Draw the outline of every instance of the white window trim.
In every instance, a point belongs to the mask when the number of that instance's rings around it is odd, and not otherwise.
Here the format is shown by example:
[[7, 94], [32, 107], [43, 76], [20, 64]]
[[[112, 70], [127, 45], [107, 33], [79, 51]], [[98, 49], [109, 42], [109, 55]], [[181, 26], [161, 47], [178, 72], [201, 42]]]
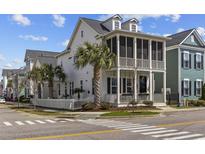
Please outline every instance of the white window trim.
[[[130, 23], [130, 31], [133, 32], [137, 32], [137, 25], [132, 23]], [[132, 29], [132, 26], [135, 26], [135, 30]]]
[[115, 27], [115, 22], [118, 22], [119, 24], [119, 29], [121, 29], [121, 21], [117, 20], [113, 20], [112, 23], [112, 29], [115, 30], [116, 30]]
[[[202, 92], [202, 87], [201, 82], [202, 84], [202, 79], [198, 79], [194, 80], [196, 81], [196, 90], [195, 88], [196, 92], [195, 91], [196, 95], [197, 96], [201, 96]], [[200, 89], [200, 94], [197, 93], [197, 89]], [[197, 88], [197, 82], [201, 83], [199, 84], [199, 88]]]
[[198, 55], [199, 57], [200, 55], [200, 61], [197, 61], [197, 57], [196, 59], [196, 63], [197, 62], [201, 62], [201, 58], [202, 54], [200, 53], [196, 53], [196, 57]]
[[[183, 78], [184, 85], [183, 83], [183, 87], [184, 91], [183, 89], [184, 93], [184, 96], [189, 96], [190, 84], [189, 85], [190, 79], [186, 78], [184, 80]], [[188, 94], [185, 94], [185, 81], [188, 82]]]

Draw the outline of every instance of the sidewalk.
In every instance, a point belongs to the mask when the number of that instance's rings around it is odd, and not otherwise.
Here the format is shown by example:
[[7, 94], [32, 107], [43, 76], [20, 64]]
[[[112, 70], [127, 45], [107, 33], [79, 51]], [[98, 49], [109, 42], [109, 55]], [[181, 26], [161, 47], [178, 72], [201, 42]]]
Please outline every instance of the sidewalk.
[[163, 107], [159, 107], [159, 109], [162, 109], [157, 111], [162, 113], [169, 112], [178, 112], [185, 111], [183, 112], [188, 111], [194, 111], [205, 110], [205, 107], [200, 107], [186, 108], [178, 108], [178, 109], [173, 107], [167, 106]]

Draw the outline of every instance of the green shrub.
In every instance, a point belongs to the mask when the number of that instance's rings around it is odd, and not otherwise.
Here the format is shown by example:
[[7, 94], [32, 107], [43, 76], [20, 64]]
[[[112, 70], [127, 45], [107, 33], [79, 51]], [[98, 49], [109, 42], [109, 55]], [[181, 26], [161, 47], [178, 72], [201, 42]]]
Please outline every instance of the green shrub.
[[144, 104], [149, 107], [153, 107], [153, 103], [154, 105], [153, 101], [145, 100], [147, 101], [143, 101], [143, 105]]
[[205, 84], [203, 84], [202, 90], [202, 94], [201, 99], [204, 100], [205, 100]]
[[97, 107], [96, 106], [94, 103], [90, 102], [87, 102], [83, 104], [82, 105], [82, 110], [85, 111], [93, 110]]
[[198, 106], [197, 100], [188, 100], [188, 106]]
[[197, 100], [197, 106], [205, 106], [205, 100]]
[[108, 110], [113, 106], [108, 102], [102, 102], [100, 108], [102, 110]]
[[137, 106], [139, 102], [134, 100], [133, 100], [128, 103], [128, 107], [131, 106], [132, 107]]

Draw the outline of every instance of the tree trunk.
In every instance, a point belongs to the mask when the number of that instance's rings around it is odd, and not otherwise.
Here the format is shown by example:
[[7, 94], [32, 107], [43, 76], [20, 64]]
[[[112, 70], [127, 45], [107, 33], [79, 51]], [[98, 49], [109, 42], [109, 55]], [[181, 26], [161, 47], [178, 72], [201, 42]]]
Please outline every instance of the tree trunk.
[[94, 67], [94, 102], [98, 108], [100, 105], [100, 69], [98, 67]]

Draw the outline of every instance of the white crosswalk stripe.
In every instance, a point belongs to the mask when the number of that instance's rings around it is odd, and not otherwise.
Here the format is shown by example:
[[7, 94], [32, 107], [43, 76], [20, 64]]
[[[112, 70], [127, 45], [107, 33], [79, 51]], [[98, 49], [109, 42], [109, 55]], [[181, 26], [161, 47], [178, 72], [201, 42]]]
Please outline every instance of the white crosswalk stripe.
[[163, 140], [174, 140], [187, 139], [196, 137], [200, 137], [204, 135], [202, 134], [191, 134], [192, 135], [177, 136], [179, 137], [166, 138]]
[[110, 128], [115, 127], [119, 127], [117, 128], [123, 127], [121, 128], [125, 127], [128, 127], [137, 126], [141, 124], [122, 124], [118, 125], [112, 125], [107, 127], [112, 127]]
[[27, 121], [29, 120], [25, 121], [26, 123], [30, 125], [34, 125], [35, 123], [31, 121]]
[[[114, 128], [123, 129], [130, 129], [144, 127], [151, 127], [147, 125], [136, 125], [134, 126], [126, 126], [116, 127]], [[152, 127], [153, 127], [153, 126], [152, 125]]]
[[44, 124], [47, 123], [41, 120], [35, 120], [36, 122], [42, 124]]
[[133, 130], [146, 129], [152, 128], [156, 128], [156, 126], [142, 126], [140, 127], [127, 128], [121, 130], [127, 130], [125, 131], [131, 130], [129, 131]]
[[155, 138], [162, 137], [166, 137], [180, 135], [189, 134], [189, 132], [179, 132], [175, 133], [171, 133], [159, 135], [154, 135], [151, 137], [157, 137]]
[[16, 124], [21, 125], [19, 126], [25, 125], [23, 122], [19, 121], [15, 121]]
[[48, 119], [46, 120], [44, 120], [50, 123], [57, 123], [55, 121]]
[[152, 131], [163, 130], [167, 128], [152, 128], [154, 129], [149, 129], [137, 130], [131, 131], [135, 133], [144, 132]]
[[3, 121], [4, 125], [8, 126], [12, 126], [13, 125], [9, 122], [4, 122]]
[[163, 130], [159, 131], [154, 131], [150, 132], [142, 133], [144, 135], [149, 135], [160, 134], [173, 132], [177, 132], [179, 130]]

